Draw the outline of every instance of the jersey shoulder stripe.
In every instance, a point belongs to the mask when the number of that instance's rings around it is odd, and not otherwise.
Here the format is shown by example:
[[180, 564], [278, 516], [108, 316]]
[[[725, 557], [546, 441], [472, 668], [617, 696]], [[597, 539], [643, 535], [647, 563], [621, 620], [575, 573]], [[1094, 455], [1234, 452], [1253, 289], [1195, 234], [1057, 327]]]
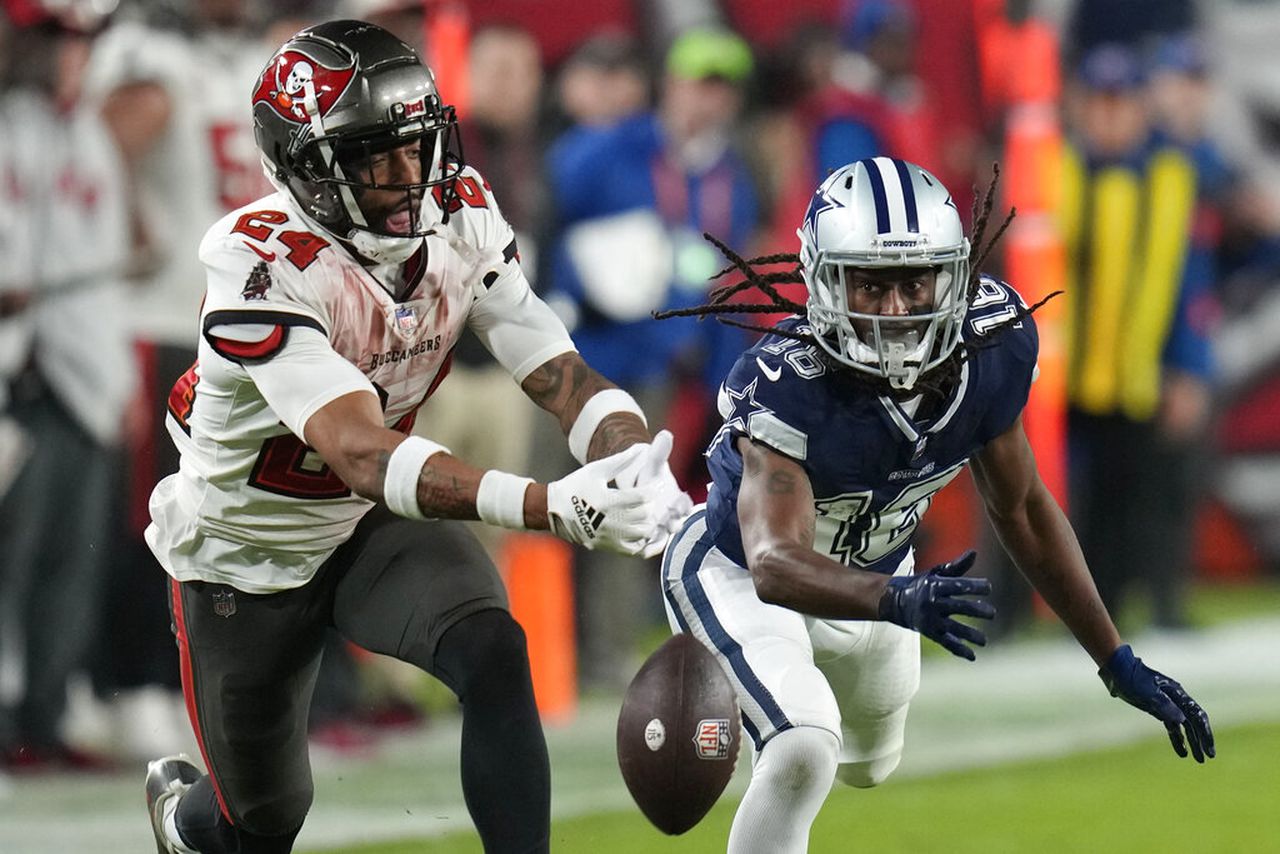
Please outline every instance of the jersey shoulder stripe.
[[[211, 311], [204, 317], [202, 333], [213, 350], [223, 357], [238, 364], [258, 364], [267, 361], [281, 351], [288, 340], [289, 329], [293, 327], [305, 327], [314, 329], [324, 335], [328, 334], [321, 324], [312, 317], [279, 310], [228, 309]], [[266, 336], [256, 341], [238, 341], [217, 334], [216, 330], [220, 327], [240, 324], [269, 325], [273, 327]]]
[[223, 357], [240, 364], [255, 364], [267, 361], [282, 349], [287, 341], [289, 328], [282, 325], [275, 325], [270, 333], [260, 341], [252, 342], [236, 341], [211, 334], [206, 334], [206, 338], [212, 348]]

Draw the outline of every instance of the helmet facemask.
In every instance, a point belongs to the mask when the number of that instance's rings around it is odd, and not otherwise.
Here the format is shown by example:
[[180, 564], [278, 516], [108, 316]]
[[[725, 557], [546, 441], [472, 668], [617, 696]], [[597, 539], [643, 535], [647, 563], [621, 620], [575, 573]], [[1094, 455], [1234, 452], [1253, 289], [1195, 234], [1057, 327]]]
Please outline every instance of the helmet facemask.
[[[894, 390], [910, 390], [920, 376], [945, 362], [958, 342], [966, 304], [964, 290], [968, 281], [967, 240], [962, 249], [925, 258], [893, 257], [896, 253], [872, 259], [858, 253], [820, 251], [816, 262], [805, 267], [809, 287], [808, 315], [819, 343], [835, 360], [853, 369], [885, 378]], [[849, 301], [855, 270], [907, 270], [930, 267], [934, 274], [932, 299], [925, 305], [912, 305], [904, 316], [856, 312]]]
[[[301, 162], [319, 168], [309, 169], [308, 182], [316, 185], [336, 200], [336, 220], [321, 223], [339, 230], [344, 227], [392, 239], [422, 237], [446, 219], [455, 180], [461, 172], [461, 158], [449, 146], [456, 139], [451, 108], [444, 108], [440, 122], [418, 121], [407, 123], [370, 137], [321, 139], [310, 142]], [[410, 175], [402, 159], [407, 152], [416, 158], [416, 175]]]

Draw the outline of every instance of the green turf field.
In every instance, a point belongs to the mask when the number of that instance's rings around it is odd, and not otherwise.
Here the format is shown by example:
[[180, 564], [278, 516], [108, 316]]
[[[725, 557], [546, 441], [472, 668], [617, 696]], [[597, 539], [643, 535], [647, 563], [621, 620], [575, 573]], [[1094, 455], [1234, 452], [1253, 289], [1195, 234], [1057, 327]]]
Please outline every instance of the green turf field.
[[[1274, 583], [1199, 590], [1192, 604], [1192, 632], [1125, 631], [1147, 663], [1178, 678], [1207, 709], [1217, 731], [1221, 757], [1202, 767], [1174, 756], [1155, 721], [1107, 695], [1086, 657], [1057, 625], [1044, 625], [995, 641], [972, 663], [926, 652], [920, 692], [913, 698], [902, 765], [888, 783], [873, 791], [835, 789], [815, 828], [811, 852], [933, 852], [1160, 854], [1280, 854], [1280, 589]], [[312, 748], [316, 801], [298, 842], [299, 853], [387, 854], [402, 852], [480, 852], [459, 787], [460, 717], [444, 708], [423, 728], [385, 733], [369, 751], [350, 755]], [[719, 808], [684, 838], [664, 838], [633, 808], [614, 759], [619, 696], [586, 695], [571, 720], [547, 722], [546, 731], [553, 772], [554, 851], [558, 853], [722, 852], [733, 810], [749, 776], [744, 756]], [[133, 854], [154, 849], [142, 799], [142, 764], [98, 774], [0, 775], [0, 854]]]
[[[1015, 853], [1136, 852], [1251, 854], [1280, 851], [1280, 763], [1280, 724], [1240, 726], [1218, 733], [1221, 755], [1204, 766], [1174, 757], [1166, 742], [1147, 741], [1116, 750], [1079, 754], [1053, 761], [1004, 765], [986, 769], [889, 782], [874, 791], [836, 787], [814, 827], [810, 849], [814, 853], [858, 850], [883, 852]], [[681, 837], [668, 838], [651, 828], [637, 810], [555, 822], [552, 830], [554, 851], [562, 853], [722, 852], [736, 799], [722, 801], [698, 827]], [[472, 833], [443, 838], [343, 849], [351, 854], [476, 854], [482, 850]]]

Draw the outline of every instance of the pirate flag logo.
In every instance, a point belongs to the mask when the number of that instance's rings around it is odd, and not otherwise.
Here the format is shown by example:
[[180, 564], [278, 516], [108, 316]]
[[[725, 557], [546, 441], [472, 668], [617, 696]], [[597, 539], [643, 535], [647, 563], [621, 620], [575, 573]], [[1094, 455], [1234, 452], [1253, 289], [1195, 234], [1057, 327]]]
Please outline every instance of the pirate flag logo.
[[332, 68], [297, 50], [289, 49], [279, 53], [263, 72], [253, 97], [253, 104], [265, 103], [284, 119], [303, 124], [310, 120], [305, 104], [308, 88], [314, 91], [318, 115], [325, 116], [349, 86], [354, 74], [354, 64], [344, 68]]
[[270, 272], [265, 262], [258, 262], [251, 271], [241, 292], [242, 298], [247, 301], [252, 300], [265, 300], [272, 283]]

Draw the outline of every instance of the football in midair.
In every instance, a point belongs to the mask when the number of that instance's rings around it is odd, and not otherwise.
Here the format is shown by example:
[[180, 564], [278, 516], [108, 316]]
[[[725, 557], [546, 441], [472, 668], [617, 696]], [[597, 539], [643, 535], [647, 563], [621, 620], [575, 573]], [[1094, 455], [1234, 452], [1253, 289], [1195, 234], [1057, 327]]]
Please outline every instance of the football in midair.
[[716, 657], [693, 636], [681, 633], [668, 640], [648, 658], [632, 681], [623, 700], [617, 728], [617, 755], [623, 779], [641, 811], [661, 831], [671, 835], [682, 834], [697, 824], [715, 803], [733, 775], [741, 739], [740, 712], [732, 686]]

